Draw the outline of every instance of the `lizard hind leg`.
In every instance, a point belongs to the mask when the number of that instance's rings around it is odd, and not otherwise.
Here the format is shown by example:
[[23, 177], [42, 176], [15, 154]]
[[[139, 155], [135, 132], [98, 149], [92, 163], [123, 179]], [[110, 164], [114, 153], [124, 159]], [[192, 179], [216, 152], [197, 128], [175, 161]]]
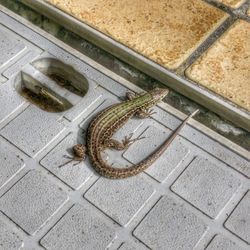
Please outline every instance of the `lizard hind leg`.
[[117, 140], [111, 138], [105, 141], [103, 145], [103, 148], [111, 148], [119, 151], [123, 150], [128, 149], [128, 147], [134, 143], [134, 142], [144, 138], [144, 137], [139, 138], [131, 139], [133, 135], [133, 133], [132, 132], [129, 136], [125, 136], [123, 140], [121, 142]]

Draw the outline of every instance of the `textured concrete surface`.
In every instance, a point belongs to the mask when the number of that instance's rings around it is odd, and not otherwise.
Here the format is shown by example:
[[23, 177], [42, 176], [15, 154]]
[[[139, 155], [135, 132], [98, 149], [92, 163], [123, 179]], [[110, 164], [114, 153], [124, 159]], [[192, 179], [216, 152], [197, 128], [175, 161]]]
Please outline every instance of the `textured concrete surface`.
[[[109, 180], [98, 175], [93, 169], [88, 159], [75, 166], [71, 163], [59, 168], [67, 159], [63, 156], [72, 154], [71, 148], [76, 142], [83, 143], [89, 122], [97, 112], [112, 104], [120, 101], [128, 89], [136, 90], [132, 85], [119, 83], [114, 73], [100, 71], [100, 67], [88, 58], [81, 59], [68, 52], [66, 47], [57, 41], [51, 41], [0, 11], [0, 30], [5, 29], [5, 40], [15, 37], [24, 45], [24, 51], [9, 63], [10, 57], [6, 55], [6, 60], [0, 67], [0, 73], [8, 72], [0, 86], [0, 103], [8, 103], [0, 112], [0, 249], [74, 249], [123, 249], [249, 249], [249, 188], [250, 168], [249, 153], [192, 119], [161, 158], [144, 173], [124, 180]], [[48, 80], [32, 68], [35, 61], [44, 58], [45, 54], [72, 66], [87, 79], [89, 86], [88, 94], [76, 101], [71, 109], [57, 113], [46, 112], [19, 95], [20, 74], [28, 69], [32, 78], [49, 87], [56, 86], [52, 79]], [[114, 136], [119, 140], [133, 131], [135, 137], [148, 136], [134, 143], [127, 151], [118, 153], [110, 150], [104, 154], [108, 161], [124, 165], [130, 165], [140, 160], [161, 144], [180, 123], [184, 116], [170, 106], [161, 104], [154, 109], [157, 113], [145, 120], [133, 119]], [[70, 100], [76, 96], [69, 91], [64, 97]], [[35, 58], [26, 56], [28, 51], [34, 51]], [[64, 95], [66, 90], [62, 87], [58, 93]], [[16, 70], [7, 70], [15, 64]], [[30, 42], [35, 41], [36, 46]], [[10, 100], [15, 100], [13, 105]]]
[[228, 15], [200, 0], [186, 0], [178, 1], [172, 0], [168, 1], [164, 0], [151, 1], [131, 0], [121, 1], [107, 0], [109, 1], [97, 0], [92, 1], [72, 0], [68, 1], [46, 0], [50, 3], [90, 25], [118, 41], [161, 65], [172, 69], [178, 67], [201, 43]]
[[239, 20], [232, 25], [229, 30], [226, 31], [221, 38], [220, 38], [186, 71], [188, 77], [211, 90], [218, 94], [223, 96], [229, 100], [250, 111], [250, 90], [249, 85], [250, 73], [249, 69], [250, 65], [250, 22]]

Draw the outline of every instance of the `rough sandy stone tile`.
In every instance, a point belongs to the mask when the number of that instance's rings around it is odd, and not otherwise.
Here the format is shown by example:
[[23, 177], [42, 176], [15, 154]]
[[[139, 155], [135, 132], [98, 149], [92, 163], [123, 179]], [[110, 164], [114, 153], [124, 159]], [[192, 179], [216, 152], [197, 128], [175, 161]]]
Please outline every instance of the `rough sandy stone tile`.
[[122, 1], [110, 0], [94, 0], [90, 1], [84, 0], [46, 0], [61, 9], [118, 41], [156, 62], [168, 68], [177, 68], [212, 31], [223, 21], [227, 14], [216, 8], [200, 0], [184, 0], [180, 1], [172, 0], [159, 0], [155, 1], [137, 0], [126, 0]]
[[64, 203], [67, 199], [67, 195], [40, 173], [36, 171], [31, 171], [26, 175], [19, 181], [6, 193], [0, 198], [0, 210], [5, 214], [19, 226], [31, 235], [33, 235]]
[[207, 250], [224, 250], [222, 249], [229, 250], [243, 250], [243, 248], [239, 247], [236, 243], [225, 237], [221, 235], [217, 235], [211, 242], [206, 249]]
[[177, 202], [173, 199], [165, 196], [157, 203], [149, 213], [142, 221], [136, 229], [135, 228], [134, 235], [141, 241], [152, 249], [165, 249], [172, 250], [193, 249], [196, 244], [202, 236], [206, 229], [206, 226], [201, 219], [197, 217], [183, 206], [183, 204]]
[[107, 249], [107, 247], [115, 236], [115, 228], [110, 221], [106, 221], [105, 217], [100, 215], [96, 213], [90, 205], [81, 206], [77, 204], [72, 208], [68, 212], [52, 229], [41, 241], [42, 246], [49, 250], [65, 250], [72, 249], [70, 250], [87, 249]]
[[250, 7], [247, 12], [247, 15], [250, 16]]
[[0, 212], [0, 250], [16, 250], [20, 249], [23, 244], [23, 242], [20, 236], [14, 232], [10, 225], [7, 223], [2, 219], [3, 216]]
[[247, 193], [233, 212], [225, 224], [226, 228], [227, 228], [231, 231], [250, 244], [250, 233], [249, 235], [250, 229], [250, 191], [247, 192]]
[[217, 0], [217, 1], [222, 3], [233, 8], [237, 8], [247, 0]]
[[250, 23], [240, 20], [231, 26], [231, 27], [221, 38], [214, 43], [212, 47], [197, 60], [186, 72], [187, 76], [193, 80], [231, 101], [248, 110], [250, 110], [250, 69]]
[[195, 206], [213, 218], [217, 215], [230, 199], [233, 195], [239, 186], [240, 182], [229, 170], [225, 165], [216, 165], [209, 160], [201, 157], [197, 157], [187, 168], [181, 175], [173, 185], [171, 189], [178, 194]]

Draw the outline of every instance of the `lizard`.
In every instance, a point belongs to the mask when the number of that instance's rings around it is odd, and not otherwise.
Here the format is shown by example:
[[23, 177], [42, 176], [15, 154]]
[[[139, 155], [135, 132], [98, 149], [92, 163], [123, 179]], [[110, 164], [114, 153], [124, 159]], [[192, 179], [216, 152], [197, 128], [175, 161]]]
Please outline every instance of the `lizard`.
[[169, 90], [161, 88], [156, 88], [146, 93], [139, 95], [133, 94], [129, 92], [127, 94], [127, 101], [112, 105], [99, 113], [91, 122], [87, 130], [87, 147], [82, 144], [76, 144], [73, 148], [74, 157], [68, 157], [69, 161], [59, 166], [60, 167], [74, 160], [80, 162], [86, 158], [86, 151], [94, 168], [100, 175], [110, 178], [119, 179], [136, 175], [143, 171], [155, 162], [165, 151], [178, 134], [182, 127], [186, 124], [188, 120], [196, 114], [200, 110], [197, 110], [185, 119], [182, 123], [161, 146], [145, 159], [139, 163], [128, 168], [115, 168], [102, 159], [101, 152], [108, 148], [113, 148], [117, 150], [122, 150], [126, 149], [137, 140], [141, 139], [143, 138], [135, 139], [131, 139], [132, 135], [126, 137], [120, 142], [111, 138], [115, 132], [119, 130], [132, 116], [136, 116], [140, 118], [145, 118], [149, 117], [154, 113], [151, 108], [160, 101], [168, 94]]

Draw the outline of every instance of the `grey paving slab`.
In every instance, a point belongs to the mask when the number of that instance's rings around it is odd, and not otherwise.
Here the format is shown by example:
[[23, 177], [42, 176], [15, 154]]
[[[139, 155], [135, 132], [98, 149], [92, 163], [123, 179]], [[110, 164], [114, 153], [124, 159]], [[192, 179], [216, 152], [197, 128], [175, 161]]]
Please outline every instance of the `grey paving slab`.
[[205, 213], [213, 218], [215, 218], [234, 194], [241, 183], [238, 177], [233, 174], [225, 165], [221, 164], [215, 164], [209, 159], [198, 156], [191, 163], [185, 170], [172, 186], [171, 189], [192, 204]]
[[111, 180], [104, 178], [99, 179], [88, 191], [84, 196], [87, 199], [111, 217], [121, 225], [126, 225], [136, 214], [140, 210], [141, 210], [147, 201], [152, 195], [154, 192], [154, 187], [147, 180], [146, 176], [142, 175], [130, 178], [118, 180]]
[[164, 196], [153, 208], [149, 213], [142, 221], [139, 225], [135, 230], [133, 234], [140, 240], [151, 248], [154, 249], [175, 249], [193, 249], [196, 244], [202, 236], [206, 230], [206, 226], [204, 222], [190, 211], [185, 208], [183, 204], [181, 204], [170, 197]]
[[0, 184], [0, 188], [6, 183], [12, 179], [25, 165], [24, 160], [23, 161], [22, 156], [20, 153], [16, 148], [1, 137], [0, 138]]
[[236, 244], [236, 243], [229, 239], [221, 235], [218, 235], [214, 237], [214, 238], [211, 242], [206, 248], [206, 250], [238, 250], [242, 250], [244, 249]]
[[12, 81], [8, 81], [3, 84], [0, 84], [0, 105], [1, 109], [0, 116], [0, 122], [4, 121], [4, 120], [17, 110], [25, 103], [25, 99], [20, 96], [16, 91], [14, 85]]
[[225, 224], [226, 228], [233, 232], [236, 235], [244, 240], [249, 244], [250, 244], [250, 191], [248, 191], [228, 219]]
[[71, 133], [65, 138], [40, 161], [40, 164], [45, 167], [59, 178], [70, 186], [75, 189], [79, 189], [93, 174], [93, 169], [88, 166], [88, 160], [84, 161], [77, 165], [75, 161], [72, 162], [59, 168], [63, 164], [69, 160], [64, 157], [64, 155], [73, 156], [72, 148], [75, 144], [80, 143], [85, 143], [82, 139], [83, 136], [79, 136], [75, 133]]
[[20, 53], [26, 49], [26, 45], [21, 42], [21, 40], [16, 38], [14, 34], [15, 33], [11, 33], [7, 32], [5, 28], [1, 25], [0, 26], [0, 49], [1, 53], [0, 62], [0, 68], [4, 66], [4, 65], [8, 63]]
[[0, 210], [5, 214], [26, 232], [31, 235], [35, 234], [54, 213], [64, 204], [67, 199], [67, 194], [65, 193], [52, 183], [43, 175], [37, 171], [33, 170], [26, 175], [19, 181], [6, 193], [0, 198]]
[[106, 249], [111, 242], [116, 236], [115, 230], [115, 226], [112, 222], [105, 220], [105, 218], [96, 213], [91, 206], [87, 204], [83, 205], [78, 205], [78, 204], [71, 208], [68, 212], [48, 233], [40, 242], [46, 249], [61, 250], [66, 250], [70, 249], [74, 250], [83, 249]]
[[3, 216], [0, 212], [0, 250], [17, 250], [21, 248], [23, 244], [22, 238], [12, 229], [10, 225], [3, 220]]
[[45, 112], [38, 108], [33, 105], [29, 107], [12, 121], [12, 122], [6, 125], [0, 132], [1, 135], [18, 147], [30, 156], [34, 156], [40, 151], [55, 138], [58, 134], [64, 130], [64, 125], [58, 121], [58, 116], [56, 116], [52, 113]]

